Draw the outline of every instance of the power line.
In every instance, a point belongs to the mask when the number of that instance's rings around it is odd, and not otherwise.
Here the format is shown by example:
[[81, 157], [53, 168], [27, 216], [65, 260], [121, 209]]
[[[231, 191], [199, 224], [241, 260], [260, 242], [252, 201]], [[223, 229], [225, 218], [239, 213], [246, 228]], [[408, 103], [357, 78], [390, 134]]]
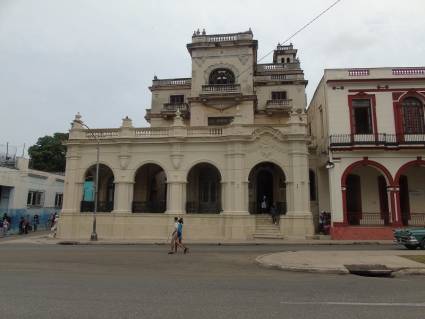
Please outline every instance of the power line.
[[[323, 10], [317, 15], [291, 35], [285, 40], [280, 44], [284, 44], [286, 43], [309, 26], [323, 15], [335, 6], [340, 2], [343, 0], [337, 0], [325, 9]], [[274, 49], [270, 51], [265, 55], [256, 61], [258, 62], [262, 61], [264, 59], [274, 52]], [[250, 69], [251, 68], [247, 68], [238, 75], [238, 77]]]

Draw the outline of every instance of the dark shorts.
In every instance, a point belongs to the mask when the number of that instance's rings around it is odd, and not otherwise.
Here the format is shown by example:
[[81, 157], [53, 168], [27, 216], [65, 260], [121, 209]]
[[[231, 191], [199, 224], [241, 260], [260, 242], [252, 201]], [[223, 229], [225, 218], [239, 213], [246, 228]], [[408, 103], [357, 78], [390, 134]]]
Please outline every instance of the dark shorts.
[[179, 233], [178, 231], [177, 236], [177, 237], [179, 240], [180, 242], [182, 239], [182, 233]]

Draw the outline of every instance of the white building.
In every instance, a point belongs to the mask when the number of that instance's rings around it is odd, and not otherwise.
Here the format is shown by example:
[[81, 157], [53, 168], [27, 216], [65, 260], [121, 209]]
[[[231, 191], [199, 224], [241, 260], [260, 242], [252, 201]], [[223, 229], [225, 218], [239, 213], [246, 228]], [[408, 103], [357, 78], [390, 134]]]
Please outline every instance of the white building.
[[[63, 238], [90, 238], [94, 202], [93, 191], [97, 141], [100, 145], [99, 212], [97, 216], [97, 230], [99, 238], [118, 239], [166, 239], [172, 229], [172, 220], [175, 215], [186, 216], [185, 237], [192, 240], [249, 240], [255, 237], [303, 237], [313, 234], [313, 221], [309, 203], [308, 146], [305, 87], [307, 83], [297, 57], [297, 50], [291, 45], [277, 46], [271, 63], [257, 64], [257, 42], [250, 31], [240, 33], [207, 35], [198, 31], [193, 34], [191, 42], [187, 46], [192, 62], [191, 78], [160, 79], [155, 77], [150, 88], [152, 95], [152, 104], [145, 116], [152, 126], [148, 128], [134, 128], [130, 119], [125, 118], [119, 128], [87, 130], [81, 124], [81, 117], [77, 116], [73, 123], [68, 142], [64, 205], [58, 235]], [[273, 202], [281, 215], [281, 225], [272, 225], [269, 216], [262, 216], [257, 213], [269, 211]], [[265, 198], [266, 208], [261, 210], [260, 203]]]
[[332, 212], [332, 239], [392, 239], [392, 228], [402, 226], [425, 226], [425, 120], [424, 116], [425, 94], [425, 68], [421, 67], [401, 68], [326, 69], [308, 108], [309, 129], [312, 139], [310, 165], [317, 180], [318, 196], [318, 210]]
[[52, 212], [59, 212], [62, 206], [63, 191], [64, 185], [64, 176], [35, 170], [27, 168], [29, 162], [26, 158], [18, 158], [13, 162], [8, 161], [7, 165], [0, 165], [0, 219], [5, 213], [11, 216], [13, 231], [16, 231], [21, 216], [29, 219], [32, 224], [34, 214], [37, 214], [43, 227]]

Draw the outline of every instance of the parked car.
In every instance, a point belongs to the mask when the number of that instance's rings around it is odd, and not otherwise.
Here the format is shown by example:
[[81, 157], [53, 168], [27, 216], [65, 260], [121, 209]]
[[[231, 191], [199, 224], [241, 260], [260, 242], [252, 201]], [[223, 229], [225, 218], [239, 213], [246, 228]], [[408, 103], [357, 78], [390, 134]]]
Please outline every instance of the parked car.
[[425, 249], [425, 227], [421, 228], [413, 228], [395, 229], [394, 232], [394, 241], [401, 245], [404, 245], [407, 249], [411, 249], [413, 250], [419, 247], [422, 249]]

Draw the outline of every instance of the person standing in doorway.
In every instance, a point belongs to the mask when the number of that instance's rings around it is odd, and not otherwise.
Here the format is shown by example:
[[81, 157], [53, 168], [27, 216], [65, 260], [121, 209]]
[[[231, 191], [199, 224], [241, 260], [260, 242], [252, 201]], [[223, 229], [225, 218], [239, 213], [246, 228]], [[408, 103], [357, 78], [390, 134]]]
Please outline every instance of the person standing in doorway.
[[261, 209], [261, 213], [264, 214], [268, 213], [267, 212], [267, 199], [265, 195], [264, 195], [262, 200], [260, 204]]

